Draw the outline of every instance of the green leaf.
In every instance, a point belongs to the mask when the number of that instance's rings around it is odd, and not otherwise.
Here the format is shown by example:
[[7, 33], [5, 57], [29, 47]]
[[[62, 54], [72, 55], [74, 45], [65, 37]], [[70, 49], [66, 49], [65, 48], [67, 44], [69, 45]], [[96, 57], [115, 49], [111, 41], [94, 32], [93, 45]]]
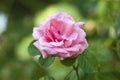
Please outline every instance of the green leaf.
[[[78, 78], [75, 70], [74, 70], [69, 77], [69, 79], [67, 80], [78, 80]], [[80, 80], [84, 80], [83, 79], [84, 74], [82, 70], [79, 70], [78, 72]]]
[[65, 80], [77, 80], [78, 79], [75, 71], [72, 71], [72, 72], [68, 79]]
[[85, 74], [81, 68], [78, 68], [78, 72], [80, 79], [80, 80], [84, 80], [84, 78]]
[[39, 64], [44, 67], [49, 67], [54, 61], [55, 57], [48, 57], [44, 59], [43, 58], [41, 55], [39, 59]]
[[36, 48], [33, 44], [35, 41], [36, 40], [32, 41], [28, 47], [28, 51], [31, 56], [41, 55], [40, 51]]
[[40, 80], [55, 80], [53, 77], [49, 76], [45, 76], [39, 79]]
[[64, 60], [61, 60], [61, 63], [66, 66], [70, 66], [75, 63], [76, 58], [68, 58]]
[[[75, 70], [74, 70], [70, 72], [69, 72], [67, 76], [66, 76], [64, 80], [78, 80], [78, 78]], [[84, 72], [80, 69], [78, 69], [78, 72], [80, 80], [83, 80], [84, 74]]]
[[94, 73], [95, 71], [95, 70], [92, 65], [91, 65], [87, 59], [87, 58], [84, 57], [84, 55], [79, 55], [78, 59], [79, 69], [80, 67], [83, 71], [85, 73], [89, 74], [90, 73]]

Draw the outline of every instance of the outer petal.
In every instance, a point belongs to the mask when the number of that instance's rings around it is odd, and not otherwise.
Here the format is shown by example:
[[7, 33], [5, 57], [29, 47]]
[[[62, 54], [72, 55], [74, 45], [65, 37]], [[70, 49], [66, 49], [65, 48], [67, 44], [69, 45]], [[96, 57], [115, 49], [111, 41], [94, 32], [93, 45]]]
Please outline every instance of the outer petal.
[[78, 43], [84, 40], [86, 35], [86, 34], [83, 29], [76, 27], [76, 31], [78, 34], [78, 36], [76, 40], [75, 39], [75, 43]]
[[83, 28], [85, 23], [83, 22], [79, 22], [74, 25], [77, 27]]
[[39, 28], [34, 28], [33, 30], [33, 34], [32, 34], [35, 39], [37, 40], [41, 37], [41, 33]]
[[82, 42], [80, 42], [81, 47], [80, 48], [79, 54], [81, 54], [88, 46], [88, 44], [85, 38]]
[[46, 58], [48, 55], [46, 52], [42, 50], [40, 45], [39, 41], [37, 41], [34, 43], [32, 44], [34, 45], [39, 49], [37, 50], [41, 51], [43, 58]]
[[73, 46], [68, 48], [65, 48], [65, 50], [72, 52], [79, 52], [79, 50], [81, 46], [80, 44], [77, 44]]
[[66, 13], [62, 12], [60, 12], [55, 15], [51, 17], [53, 18], [57, 18], [55, 19], [64, 20], [62, 21], [66, 20], [70, 20], [74, 21], [74, 20], [71, 16]]

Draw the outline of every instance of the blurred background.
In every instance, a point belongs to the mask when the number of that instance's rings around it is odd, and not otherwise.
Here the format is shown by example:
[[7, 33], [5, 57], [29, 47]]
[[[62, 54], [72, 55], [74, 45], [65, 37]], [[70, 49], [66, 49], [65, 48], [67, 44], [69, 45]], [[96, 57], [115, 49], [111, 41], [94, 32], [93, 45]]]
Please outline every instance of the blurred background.
[[0, 80], [38, 80], [43, 76], [47, 74], [48, 75], [52, 76], [57, 80], [63, 80], [65, 76], [71, 69], [71, 67], [66, 67], [62, 65], [61, 65], [60, 61], [56, 59], [56, 60], [53, 65], [46, 69], [40, 66], [39, 65], [39, 64], [35, 62], [31, 56], [30, 57], [27, 50], [29, 43], [33, 40], [32, 35], [32, 31], [33, 27], [39, 26], [40, 22], [44, 21], [49, 16], [57, 12], [66, 12], [72, 16], [77, 22], [81, 21], [85, 22], [85, 26], [84, 28], [87, 34], [87, 39], [89, 43], [88, 52], [87, 51], [88, 55], [87, 58], [93, 66], [96, 71], [93, 73], [84, 75], [84, 80], [120, 80], [120, 11], [120, 0], [0, 0]]

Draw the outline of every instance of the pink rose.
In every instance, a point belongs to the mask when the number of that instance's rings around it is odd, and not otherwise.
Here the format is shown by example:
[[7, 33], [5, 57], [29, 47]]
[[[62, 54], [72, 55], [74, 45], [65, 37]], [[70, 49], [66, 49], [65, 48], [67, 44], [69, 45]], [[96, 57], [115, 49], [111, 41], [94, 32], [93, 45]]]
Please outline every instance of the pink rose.
[[81, 22], [76, 23], [73, 18], [69, 15], [63, 12], [59, 12], [61, 13], [58, 13], [50, 17], [44, 22], [40, 24], [40, 27], [36, 28], [33, 29], [33, 37], [34, 37], [36, 41], [35, 40], [34, 45], [41, 51], [43, 58], [45, 58], [49, 56], [56, 56], [60, 58], [62, 60], [63, 60], [67, 58], [74, 58], [78, 56], [79, 54], [83, 54], [82, 53], [88, 46], [88, 44], [85, 37], [86, 35], [86, 34], [82, 28], [85, 25], [83, 24], [85, 23]]

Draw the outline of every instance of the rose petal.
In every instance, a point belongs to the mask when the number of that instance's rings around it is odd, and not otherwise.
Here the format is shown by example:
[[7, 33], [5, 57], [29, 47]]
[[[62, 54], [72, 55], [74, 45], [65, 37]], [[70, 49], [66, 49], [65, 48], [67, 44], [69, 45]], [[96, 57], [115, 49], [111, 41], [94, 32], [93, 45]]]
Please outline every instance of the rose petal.
[[39, 38], [40, 36], [41, 38], [41, 33], [39, 28], [34, 28], [33, 30], [33, 34], [32, 34], [35, 39], [38, 40]]
[[85, 38], [82, 42], [80, 42], [81, 45], [79, 54], [81, 54], [88, 46], [88, 44]]
[[80, 28], [76, 28], [76, 32], [78, 33], [78, 38], [77, 36], [76, 42], [80, 42], [84, 40], [86, 35], [87, 34], [83, 31], [84, 30]]
[[77, 27], [83, 28], [85, 23], [83, 22], [79, 22], [74, 25]]
[[76, 40], [78, 36], [78, 33], [76, 32], [74, 32], [66, 39], [70, 40], [68, 39], [75, 40]]
[[72, 41], [74, 40], [68, 40], [64, 39], [64, 47], [68, 47], [72, 45]]
[[80, 44], [77, 44], [73, 46], [68, 48], [65, 48], [65, 50], [74, 52], [78, 52], [81, 46]]
[[66, 13], [62, 12], [58, 13], [55, 15], [51, 17], [57, 19], [62, 20], [70, 20], [74, 21], [74, 20], [71, 16]]
[[49, 43], [50, 45], [58, 47], [59, 46], [63, 46], [63, 41], [59, 41], [61, 42], [51, 42]]

